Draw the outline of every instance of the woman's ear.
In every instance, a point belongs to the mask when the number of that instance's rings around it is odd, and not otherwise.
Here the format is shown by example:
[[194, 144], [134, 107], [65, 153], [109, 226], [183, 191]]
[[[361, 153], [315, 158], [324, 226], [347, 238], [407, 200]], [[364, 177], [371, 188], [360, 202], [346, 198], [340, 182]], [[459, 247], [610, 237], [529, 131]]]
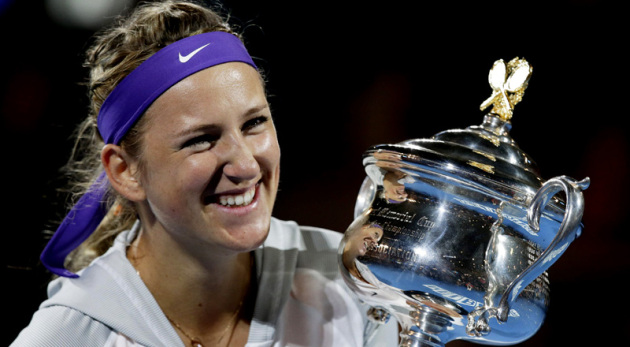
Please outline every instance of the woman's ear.
[[136, 161], [132, 161], [121, 147], [113, 144], [106, 144], [103, 148], [101, 154], [101, 159], [111, 185], [119, 193], [128, 199], [134, 202], [138, 202], [144, 200], [146, 196], [142, 186], [137, 177], [137, 170], [138, 166]]

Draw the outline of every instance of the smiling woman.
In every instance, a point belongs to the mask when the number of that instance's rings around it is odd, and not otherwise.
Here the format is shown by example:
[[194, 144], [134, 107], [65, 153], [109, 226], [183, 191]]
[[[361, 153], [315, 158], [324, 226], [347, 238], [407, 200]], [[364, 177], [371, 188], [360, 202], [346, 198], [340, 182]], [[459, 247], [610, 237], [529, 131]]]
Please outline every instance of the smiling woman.
[[386, 326], [369, 341], [364, 341], [364, 309], [341, 281], [337, 265], [337, 250], [342, 234], [272, 218], [280, 172], [280, 149], [261, 74], [239, 37], [215, 11], [186, 1], [149, 2], [98, 35], [88, 52], [86, 64], [90, 69], [91, 112], [78, 129], [77, 142], [68, 171], [78, 177], [73, 187], [79, 198], [42, 253], [41, 262], [57, 276], [49, 285], [48, 297], [12, 346], [333, 346], [391, 345], [396, 343], [396, 326]]
[[[213, 259], [224, 248], [247, 251], [257, 248], [266, 239], [278, 184], [280, 153], [274, 125], [258, 73], [249, 65], [232, 61], [195, 73], [170, 88], [155, 101], [144, 116], [148, 121], [144, 137], [143, 170], [132, 183], [140, 182], [139, 196], [131, 195], [126, 198], [137, 202], [140, 219], [157, 221], [152, 225], [163, 233], [170, 233], [170, 238], [160, 238], [168, 241], [182, 237], [195, 241], [191, 246], [195, 248], [204, 247], [205, 264], [220, 264], [223, 258]], [[105, 163], [109, 162], [108, 153], [114, 153], [118, 146], [108, 145], [104, 149]], [[163, 251], [178, 249], [166, 243]], [[145, 230], [146, 238], [158, 233]], [[250, 204], [243, 205], [245, 196], [249, 196]], [[157, 242], [148, 242], [143, 244], [155, 246]], [[186, 253], [196, 250], [181, 249]], [[125, 191], [123, 186], [116, 191]]]

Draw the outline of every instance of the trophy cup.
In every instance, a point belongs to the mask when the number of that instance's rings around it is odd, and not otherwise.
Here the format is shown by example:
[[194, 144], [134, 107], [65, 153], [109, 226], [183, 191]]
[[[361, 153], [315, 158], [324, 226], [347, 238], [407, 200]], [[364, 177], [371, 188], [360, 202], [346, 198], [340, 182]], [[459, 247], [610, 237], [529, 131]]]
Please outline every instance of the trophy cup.
[[510, 345], [524, 341], [536, 333], [545, 318], [549, 297], [549, 284], [546, 271], [581, 233], [584, 204], [582, 192], [589, 184], [589, 178], [579, 181], [563, 176], [543, 181], [535, 164], [517, 145], [509, 135], [514, 106], [521, 100], [532, 73], [531, 65], [523, 59], [516, 58], [506, 63], [502, 59], [495, 62], [489, 73], [489, 83], [494, 93], [481, 105], [481, 110], [492, 107], [479, 126], [443, 131], [428, 139], [414, 139], [395, 144], [382, 144], [371, 147], [364, 153], [363, 162], [367, 175], [358, 195], [353, 223], [349, 226], [339, 247], [339, 268], [346, 283], [371, 309], [367, 312], [372, 324], [379, 324], [393, 317], [401, 327], [400, 346], [443, 346], [450, 341], [461, 339], [487, 345]]

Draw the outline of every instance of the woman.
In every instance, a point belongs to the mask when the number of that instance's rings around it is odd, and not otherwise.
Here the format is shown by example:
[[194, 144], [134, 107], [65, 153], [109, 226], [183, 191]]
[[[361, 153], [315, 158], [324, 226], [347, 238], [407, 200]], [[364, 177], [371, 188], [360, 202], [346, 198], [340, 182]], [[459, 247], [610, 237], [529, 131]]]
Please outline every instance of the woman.
[[70, 167], [73, 172], [89, 176], [89, 184], [42, 254], [42, 262], [59, 277], [49, 284], [49, 296], [16, 340], [14, 346], [358, 346], [363, 344], [364, 313], [339, 279], [336, 256], [341, 234], [319, 229], [303, 227], [271, 217], [279, 179], [280, 151], [261, 75], [236, 33], [215, 12], [189, 2], [165, 1], [140, 6], [129, 17], [98, 36], [87, 57], [92, 112], [80, 127], [75, 156], [87, 152]]

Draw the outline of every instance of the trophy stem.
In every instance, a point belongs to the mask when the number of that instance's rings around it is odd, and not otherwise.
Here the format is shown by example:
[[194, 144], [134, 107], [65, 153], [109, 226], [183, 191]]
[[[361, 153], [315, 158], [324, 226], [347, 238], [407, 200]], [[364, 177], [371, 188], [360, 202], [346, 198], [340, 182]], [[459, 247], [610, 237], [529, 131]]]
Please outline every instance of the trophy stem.
[[413, 323], [411, 327], [403, 327], [400, 337], [399, 347], [444, 347], [444, 343], [439, 336], [450, 324], [450, 318], [432, 309], [426, 307], [410, 312]]
[[400, 342], [399, 347], [444, 347], [441, 341], [435, 337], [417, 332], [411, 331], [404, 331], [400, 333]]

